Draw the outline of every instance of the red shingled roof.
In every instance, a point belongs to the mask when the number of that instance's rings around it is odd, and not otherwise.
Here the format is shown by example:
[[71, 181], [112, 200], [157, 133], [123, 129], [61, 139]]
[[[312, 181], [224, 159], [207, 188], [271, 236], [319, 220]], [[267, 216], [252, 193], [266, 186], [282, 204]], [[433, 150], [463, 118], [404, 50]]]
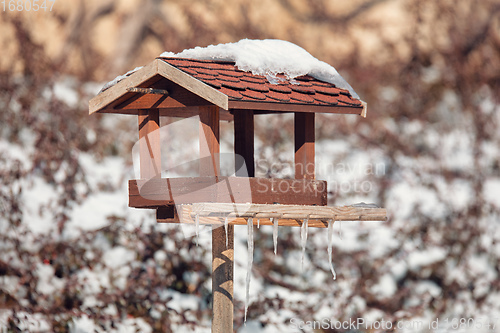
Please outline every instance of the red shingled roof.
[[158, 58], [227, 95], [230, 100], [238, 101], [263, 102], [333, 106], [337, 106], [359, 108], [363, 107], [361, 101], [352, 97], [348, 90], [336, 88], [334, 84], [320, 81], [308, 75], [297, 77], [293, 83], [285, 79], [278, 84], [271, 84], [266, 77], [239, 70], [233, 62], [224, 62], [175, 58]]

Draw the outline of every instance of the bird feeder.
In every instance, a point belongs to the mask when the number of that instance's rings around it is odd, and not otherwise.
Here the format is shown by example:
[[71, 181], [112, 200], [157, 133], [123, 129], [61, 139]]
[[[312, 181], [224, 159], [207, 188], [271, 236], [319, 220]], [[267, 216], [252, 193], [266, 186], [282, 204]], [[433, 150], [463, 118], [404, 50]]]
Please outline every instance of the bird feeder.
[[[127, 76], [92, 99], [89, 104], [90, 113], [114, 113], [138, 116], [138, 128], [140, 143], [140, 179], [129, 180], [129, 207], [155, 209], [157, 222], [205, 224], [214, 225], [212, 233], [213, 332], [233, 332], [233, 254], [234, 225], [251, 223], [264, 225], [291, 226], [328, 227], [328, 221], [386, 220], [386, 209], [349, 206], [327, 207], [327, 182], [315, 178], [315, 113], [366, 115], [366, 104], [353, 96], [349, 91], [306, 75], [298, 77], [293, 81], [281, 80], [276, 84], [270, 83], [266, 77], [239, 70], [233, 62], [159, 57], [149, 64]], [[294, 113], [295, 179], [255, 178], [254, 143], [254, 117], [263, 114]], [[210, 158], [200, 158], [199, 177], [161, 178], [160, 121], [161, 116], [186, 118], [199, 115], [200, 155]], [[219, 166], [220, 134], [220, 121], [232, 121], [234, 125], [234, 154], [242, 157], [246, 167], [245, 173], [238, 172], [232, 177], [221, 177]], [[238, 202], [238, 191], [245, 191], [245, 202]]]

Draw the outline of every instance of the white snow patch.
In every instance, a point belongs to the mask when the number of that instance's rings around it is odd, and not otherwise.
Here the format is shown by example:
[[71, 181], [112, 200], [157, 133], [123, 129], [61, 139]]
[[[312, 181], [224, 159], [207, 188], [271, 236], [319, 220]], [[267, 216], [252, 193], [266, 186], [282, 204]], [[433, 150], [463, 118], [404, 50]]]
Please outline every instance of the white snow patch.
[[237, 332], [241, 333], [250, 333], [261, 332], [262, 330], [262, 324], [258, 321], [250, 320], [252, 321], [246, 321], [245, 325]]
[[53, 230], [55, 226], [54, 219], [54, 212], [57, 201], [57, 193], [55, 188], [39, 177], [33, 177], [31, 183], [29, 179], [24, 181], [22, 196], [22, 201], [24, 202], [23, 217], [23, 223], [27, 225], [34, 234], [48, 233]]
[[16, 331], [21, 332], [39, 333], [51, 331], [51, 325], [43, 314], [39, 313], [30, 313], [22, 311], [13, 311], [9, 309], [2, 309], [0, 312], [0, 332], [7, 332], [7, 318], [12, 317], [14, 313], [19, 320], [15, 325]]
[[185, 294], [169, 289], [160, 294], [162, 298], [166, 299], [170, 297], [173, 298], [166, 305], [171, 308], [178, 312], [183, 312], [189, 309], [194, 310], [198, 310], [200, 298], [194, 295]]
[[446, 257], [447, 253], [443, 248], [435, 247], [427, 250], [418, 252], [416, 251], [409, 254], [408, 259], [408, 264], [411, 270], [416, 270], [442, 260]]
[[53, 93], [55, 98], [63, 102], [69, 106], [69, 107], [74, 108], [77, 106], [79, 99], [79, 94], [75, 87], [76, 81], [68, 78], [56, 82], [53, 87]]
[[135, 259], [136, 253], [133, 251], [126, 248], [122, 246], [117, 246], [105, 252], [103, 258], [104, 261], [107, 266], [115, 269], [125, 265]]
[[378, 283], [373, 286], [372, 288], [372, 292], [378, 296], [384, 298], [392, 297], [397, 290], [397, 286], [395, 281], [391, 274], [386, 274], [382, 276], [379, 279]]
[[388, 227], [383, 222], [375, 221], [371, 221], [367, 223], [361, 224], [360, 228], [367, 231], [369, 235], [369, 239], [368, 243], [370, 248], [370, 256], [373, 258], [380, 258], [388, 256], [389, 252], [394, 249], [398, 248], [400, 245], [397, 239], [395, 234], [395, 230]]
[[408, 268], [407, 264], [403, 261], [398, 261], [396, 262], [391, 264], [390, 267], [391, 272], [395, 279], [398, 280], [403, 279], [406, 274], [408, 270]]
[[118, 193], [109, 193], [103, 192], [90, 196], [80, 205], [76, 206], [71, 213], [70, 219], [68, 222], [64, 231], [64, 235], [68, 238], [74, 238], [79, 236], [79, 230], [87, 230], [85, 231], [97, 230], [110, 224], [110, 221], [106, 218], [113, 215], [118, 216], [122, 216], [129, 210], [124, 200], [123, 196]]
[[89, 295], [96, 294], [100, 292], [104, 289], [110, 288], [109, 274], [105, 271], [100, 270], [96, 269], [91, 270], [87, 268], [84, 268], [77, 273], [78, 279], [83, 285], [83, 294]]
[[68, 332], [73, 333], [105, 332], [120, 333], [133, 333], [138, 332], [151, 333], [152, 329], [150, 325], [142, 318], [128, 318], [123, 320], [123, 322], [115, 322], [116, 329], [109, 329], [109, 327], [104, 331], [100, 326], [95, 324], [94, 321], [87, 316], [84, 315], [78, 318], [73, 318], [73, 322], [69, 324], [70, 331]]
[[409, 218], [412, 214], [413, 210], [416, 206], [420, 206], [422, 212], [437, 219], [446, 215], [447, 213], [447, 209], [443, 202], [440, 201], [436, 194], [436, 192], [429, 188], [416, 183], [413, 184], [402, 182], [393, 186], [389, 192], [389, 198], [387, 201], [387, 209], [393, 213], [395, 217], [402, 221]]
[[486, 200], [500, 208], [500, 179], [498, 178], [490, 178], [485, 181], [483, 189], [484, 195]]
[[97, 326], [95, 325], [94, 321], [84, 314], [82, 317], [77, 318], [73, 318], [73, 320], [69, 325], [70, 331], [68, 332], [73, 333], [85, 333], [92, 332], [96, 331]]
[[[167, 258], [167, 253], [163, 250], [159, 250], [155, 252], [154, 256], [154, 260], [157, 262], [162, 263], [160, 262], [165, 262]], [[172, 241], [171, 243], [173, 243]]]
[[86, 153], [78, 153], [78, 160], [80, 165], [84, 171], [88, 182], [92, 190], [99, 191], [99, 185], [104, 182], [112, 187], [116, 187], [127, 182], [123, 180], [124, 176], [123, 172], [115, 172], [118, 170], [127, 170], [124, 159], [116, 157], [107, 157], [98, 162], [93, 155]]
[[463, 130], [457, 129], [448, 133], [441, 135], [440, 150], [441, 161], [443, 165], [451, 170], [459, 170], [468, 171], [473, 170], [474, 166], [472, 147], [473, 143], [473, 139], [471, 135]]
[[428, 293], [432, 296], [434, 297], [438, 297], [441, 293], [441, 288], [435, 283], [431, 281], [426, 280], [424, 281], [420, 281], [415, 288], [416, 293], [419, 294], [423, 294]]
[[283, 73], [293, 83], [298, 83], [292, 80], [300, 76], [308, 74], [317, 79], [322, 81], [331, 83], [340, 88], [348, 90], [352, 96], [359, 99], [359, 97], [350, 85], [341, 76], [336, 69], [324, 62], [317, 59], [301, 47], [286, 41], [274, 39], [256, 40], [244, 39], [235, 43], [231, 43], [212, 45], [205, 47], [196, 47], [192, 49], [187, 49], [179, 53], [165, 52], [161, 54], [161, 57], [174, 57], [204, 60], [229, 61], [234, 62], [239, 69], [244, 71], [251, 72], [255, 75], [262, 75], [267, 77], [270, 83], [277, 84], [282, 80], [276, 76]]
[[51, 265], [47, 265], [39, 263], [37, 266], [37, 273], [39, 280], [37, 287], [37, 291], [43, 294], [48, 295], [52, 294], [58, 290], [61, 290], [64, 286], [64, 280], [57, 278], [54, 274], [54, 269]]
[[[5, 162], [0, 166], [4, 169], [12, 168], [14, 161], [20, 161], [20, 167], [28, 170], [32, 168], [32, 159], [29, 157], [33, 150], [33, 145], [28, 145], [22, 146], [12, 142], [6, 140], [0, 139], [0, 153], [3, 158], [5, 158]], [[34, 133], [31, 133], [31, 137], [30, 141], [33, 142]]]
[[497, 274], [491, 262], [489, 262], [487, 255], [479, 255], [477, 256], [473, 256], [468, 262], [468, 266], [470, 274], [475, 277], [481, 276], [490, 281], [497, 279]]
[[123, 75], [120, 75], [118, 76], [114, 79], [105, 84], [101, 90], [98, 92], [100, 93], [109, 88], [113, 86], [128, 76], [132, 75], [134, 73], [142, 68], [142, 66], [138, 67], [136, 67], [136, 68], [130, 71], [129, 71]]

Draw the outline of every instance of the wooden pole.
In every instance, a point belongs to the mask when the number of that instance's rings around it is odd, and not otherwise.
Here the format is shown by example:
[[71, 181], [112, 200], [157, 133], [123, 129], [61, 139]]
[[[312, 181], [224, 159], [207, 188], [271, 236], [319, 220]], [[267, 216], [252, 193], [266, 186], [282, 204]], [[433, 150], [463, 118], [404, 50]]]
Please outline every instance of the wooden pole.
[[243, 159], [247, 168], [246, 172], [236, 171], [236, 176], [255, 177], [254, 147], [254, 112], [251, 110], [234, 110], [234, 150], [235, 154], [240, 155]]
[[[234, 226], [228, 227], [228, 245], [226, 249], [226, 236], [224, 227], [212, 228], [212, 277], [213, 309], [212, 332], [217, 333], [233, 333], [233, 272], [234, 250]], [[220, 151], [219, 134], [219, 110], [217, 106], [199, 107], [200, 121], [200, 177], [207, 176], [219, 176], [219, 159], [218, 155]], [[205, 158], [208, 154], [211, 158]]]
[[315, 130], [314, 126], [315, 118], [315, 113], [298, 112], [294, 114], [295, 155], [295, 179], [315, 179]]
[[159, 127], [160, 129], [159, 110], [157, 109], [141, 109], [138, 115], [140, 161], [140, 175], [141, 179], [161, 178], [161, 159], [160, 138], [160, 134]]

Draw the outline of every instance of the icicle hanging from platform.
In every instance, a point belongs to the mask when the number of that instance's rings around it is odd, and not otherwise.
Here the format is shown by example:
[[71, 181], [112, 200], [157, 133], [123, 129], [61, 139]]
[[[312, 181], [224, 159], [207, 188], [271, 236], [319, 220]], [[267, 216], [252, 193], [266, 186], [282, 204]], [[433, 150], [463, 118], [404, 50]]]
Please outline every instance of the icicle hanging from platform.
[[301, 268], [303, 271], [303, 268], [305, 253], [307, 239], [308, 229], [308, 218], [304, 219], [302, 224], [300, 233], [301, 239], [302, 252], [301, 261]]
[[279, 220], [276, 216], [276, 218], [271, 218], [271, 219], [273, 222], [273, 236], [274, 252], [275, 256], [277, 253], [277, 249], [278, 231], [278, 224]]
[[228, 246], [228, 222], [229, 224], [228, 219], [228, 217], [226, 216], [224, 220], [225, 231], [226, 243], [226, 249]]
[[254, 249], [253, 234], [253, 218], [248, 218], [247, 222], [248, 234], [247, 242], [248, 246], [248, 258], [247, 265], [246, 288], [245, 309], [244, 322], [246, 323], [247, 314], [249, 302], [249, 293], [250, 287], [251, 273], [253, 262], [253, 253]]
[[198, 248], [199, 242], [199, 216], [197, 213], [195, 216], [195, 225], [196, 241], [196, 245]]
[[336, 280], [336, 273], [333, 266], [332, 257], [333, 237], [333, 226], [335, 222], [331, 219], [329, 219], [328, 222], [328, 249], [329, 263], [331, 271], [333, 275], [333, 279]]
[[260, 219], [257, 219], [257, 227], [259, 230], [260, 226]]

